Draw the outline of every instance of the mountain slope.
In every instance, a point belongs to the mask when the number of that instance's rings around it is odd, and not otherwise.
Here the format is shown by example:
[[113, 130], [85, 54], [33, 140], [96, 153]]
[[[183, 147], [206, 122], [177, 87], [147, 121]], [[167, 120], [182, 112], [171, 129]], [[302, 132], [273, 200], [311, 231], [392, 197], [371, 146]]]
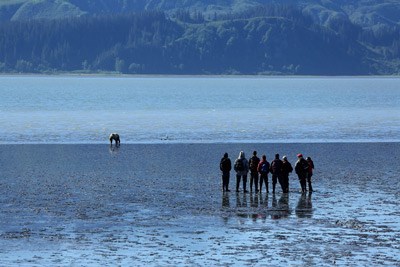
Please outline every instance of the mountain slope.
[[10, 20], [17, 21], [21, 20], [42, 19], [60, 19], [68, 17], [77, 17], [86, 13], [67, 1], [59, 0], [52, 1], [44, 0], [39, 1], [29, 1], [23, 4], [15, 13]]
[[301, 0], [208, 0], [204, 1], [188, 0], [172, 1], [158, 0], [8, 0], [0, 3], [0, 49], [0, 71], [15, 72], [76, 71], [96, 72], [111, 71], [130, 73], [224, 74], [229, 73], [260, 74], [345, 75], [386, 74], [400, 74], [400, 5], [397, 1], [353, 0]]

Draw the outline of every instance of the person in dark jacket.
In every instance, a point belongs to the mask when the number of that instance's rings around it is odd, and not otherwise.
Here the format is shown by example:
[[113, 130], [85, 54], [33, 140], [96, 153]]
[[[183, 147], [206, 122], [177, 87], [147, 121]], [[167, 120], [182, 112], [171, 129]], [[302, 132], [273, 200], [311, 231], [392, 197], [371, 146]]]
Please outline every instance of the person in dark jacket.
[[286, 156], [283, 156], [282, 160], [283, 162], [282, 166], [281, 181], [281, 186], [284, 194], [285, 193], [289, 193], [289, 175], [293, 170], [293, 168], [290, 162], [288, 161]]
[[251, 177], [250, 178], [250, 190], [252, 193], [253, 185], [254, 184], [255, 191], [257, 194], [258, 190], [258, 183], [259, 177], [257, 169], [259, 164], [260, 160], [257, 156], [257, 151], [255, 151], [254, 150], [253, 155], [249, 160], [249, 165]]
[[281, 180], [280, 176], [281, 176], [282, 165], [283, 163], [279, 158], [279, 154], [275, 154], [275, 158], [271, 163], [272, 182], [272, 193], [275, 193], [276, 184], [279, 178], [280, 181]]
[[230, 172], [232, 168], [231, 163], [231, 161], [228, 156], [228, 153], [225, 153], [223, 157], [220, 162], [220, 169], [222, 172], [222, 185], [223, 191], [230, 192], [229, 188]]
[[238, 158], [235, 161], [234, 165], [234, 169], [236, 172], [236, 192], [239, 192], [239, 187], [241, 178], [242, 178], [243, 184], [243, 189], [245, 193], [249, 192], [246, 190], [247, 176], [249, 170], [249, 166], [248, 161], [245, 157], [245, 154], [242, 150], [239, 154]]
[[259, 190], [261, 193], [263, 183], [264, 181], [266, 188], [266, 193], [269, 193], [268, 184], [268, 175], [270, 168], [270, 163], [267, 161], [266, 156], [267, 155], [263, 155], [262, 158], [262, 159], [258, 165], [257, 171], [260, 173], [259, 186]]
[[298, 176], [302, 191], [302, 193], [305, 193], [306, 191], [306, 182], [308, 170], [309, 167], [307, 161], [304, 159], [302, 154], [299, 154], [297, 155], [298, 159], [295, 165], [295, 171]]
[[311, 158], [312, 157], [307, 157], [306, 160], [307, 161], [309, 166], [308, 169], [307, 176], [307, 180], [309, 192], [313, 192], [312, 184], [312, 180], [311, 179], [313, 175], [314, 164]]

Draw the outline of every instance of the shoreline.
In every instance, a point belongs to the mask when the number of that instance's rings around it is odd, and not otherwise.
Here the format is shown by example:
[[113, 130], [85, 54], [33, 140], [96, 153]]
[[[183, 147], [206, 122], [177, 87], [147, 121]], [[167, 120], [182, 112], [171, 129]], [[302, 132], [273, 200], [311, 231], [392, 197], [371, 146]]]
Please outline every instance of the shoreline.
[[[231, 144], [235, 145], [240, 144], [246, 145], [259, 144], [265, 145], [280, 144], [317, 144], [321, 145], [326, 144], [371, 144], [378, 143], [376, 144], [389, 143], [400, 143], [400, 140], [377, 140], [365, 141], [343, 140], [321, 141], [318, 140], [314, 141], [289, 141], [285, 142], [281, 140], [261, 142], [262, 141], [209, 141], [211, 142], [204, 141], [200, 141], [196, 142], [192, 141], [167, 141], [161, 140], [159, 141], [127, 142], [121, 142], [121, 146], [126, 145], [180, 145], [178, 144], [186, 145], [190, 144], [197, 145], [218, 145]], [[44, 143], [38, 142], [0, 142], [0, 145], [109, 145], [111, 144], [104, 141], [99, 141], [97, 142], [48, 142]], [[114, 142], [112, 146], [115, 146]]]
[[88, 78], [92, 77], [103, 78], [245, 78], [263, 78], [268, 79], [273, 78], [280, 79], [284, 78], [297, 79], [307, 78], [324, 79], [337, 79], [344, 78], [342, 79], [351, 78], [363, 78], [367, 79], [370, 78], [375, 79], [384, 78], [400, 78], [400, 74], [386, 75], [270, 75], [256, 74], [252, 75], [218, 74], [209, 74], [211, 75], [203, 74], [128, 74], [106, 73], [6, 73], [2, 72], [4, 73], [0, 73], [0, 77], [32, 77], [36, 76], [41, 77], [77, 77]]

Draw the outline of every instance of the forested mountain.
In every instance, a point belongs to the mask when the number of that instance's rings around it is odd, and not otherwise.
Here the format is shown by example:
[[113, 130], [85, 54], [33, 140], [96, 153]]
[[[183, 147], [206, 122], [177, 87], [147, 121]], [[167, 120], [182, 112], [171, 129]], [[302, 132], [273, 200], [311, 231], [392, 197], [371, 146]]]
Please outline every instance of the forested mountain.
[[3, 0], [0, 4], [0, 72], [108, 72], [158, 74], [278, 74], [333, 75], [400, 74], [400, 5], [397, 1], [351, 0], [301, 0], [209, 0], [205, 1], [185, 0], [178, 1], [156, 0]]

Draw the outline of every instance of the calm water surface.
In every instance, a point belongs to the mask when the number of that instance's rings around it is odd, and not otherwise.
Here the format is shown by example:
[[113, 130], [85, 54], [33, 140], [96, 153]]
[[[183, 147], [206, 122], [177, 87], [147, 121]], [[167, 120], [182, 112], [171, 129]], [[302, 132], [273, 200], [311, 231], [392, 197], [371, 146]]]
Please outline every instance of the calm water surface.
[[66, 76], [0, 76], [0, 143], [104, 143], [110, 132], [119, 132], [124, 143], [213, 142], [329, 142], [400, 141], [400, 78], [349, 78], [345, 77], [333, 78], [239, 77], [91, 77]]

